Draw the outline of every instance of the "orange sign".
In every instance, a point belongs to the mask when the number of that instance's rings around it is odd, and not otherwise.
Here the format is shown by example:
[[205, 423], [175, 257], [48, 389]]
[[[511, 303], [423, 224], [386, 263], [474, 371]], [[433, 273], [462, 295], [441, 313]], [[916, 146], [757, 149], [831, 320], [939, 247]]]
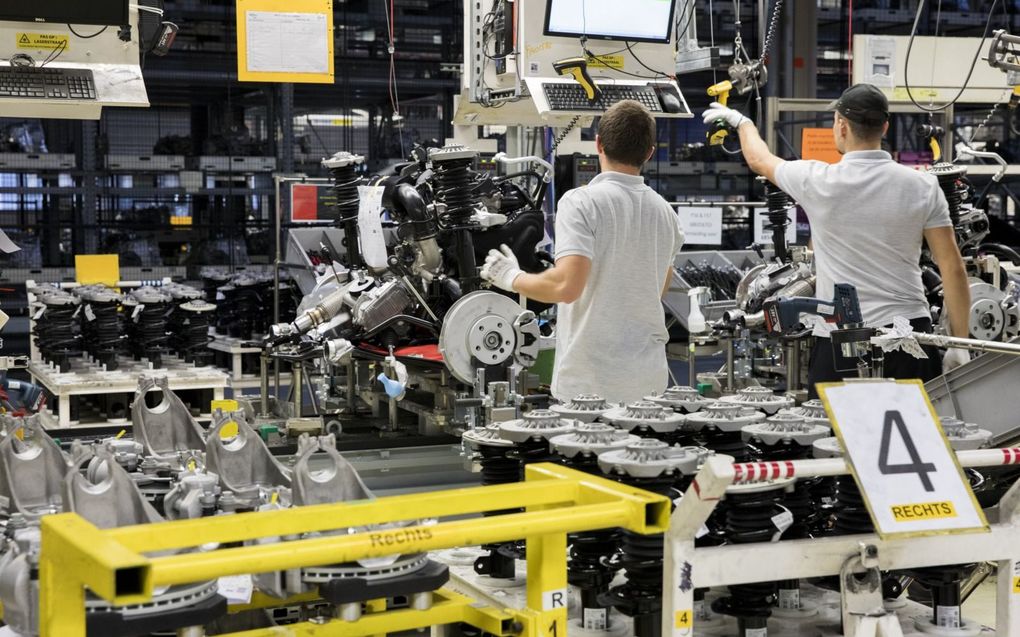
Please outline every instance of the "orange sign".
[[804, 128], [802, 134], [801, 158], [805, 160], [817, 160], [832, 164], [840, 162], [842, 156], [838, 151], [836, 147], [832, 128]]

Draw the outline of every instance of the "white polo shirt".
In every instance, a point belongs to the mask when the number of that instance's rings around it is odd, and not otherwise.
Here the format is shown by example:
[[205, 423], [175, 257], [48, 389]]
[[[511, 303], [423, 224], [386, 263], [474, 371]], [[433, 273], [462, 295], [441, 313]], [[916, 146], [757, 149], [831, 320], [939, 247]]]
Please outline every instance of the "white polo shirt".
[[567, 192], [559, 202], [556, 220], [556, 259], [578, 254], [592, 260], [591, 272], [580, 298], [571, 304], [559, 304], [556, 334], [556, 358], [552, 387], [553, 396], [565, 401], [583, 393], [594, 393], [614, 402], [630, 402], [665, 389], [669, 377], [665, 349], [668, 338], [661, 298], [666, 274], [685, 238], [677, 215], [670, 205], [647, 185], [642, 177], [604, 171], [586, 186]]
[[775, 173], [776, 184], [803, 208], [810, 221], [817, 277], [816, 288], [818, 298], [832, 299], [834, 283], [850, 283], [857, 288], [864, 319], [868, 325], [878, 327], [891, 324], [896, 315], [911, 319], [931, 316], [921, 277], [920, 259], [924, 229], [952, 226], [947, 203], [935, 177], [894, 162], [889, 153], [880, 150], [847, 152], [837, 165], [814, 161], [787, 161], [778, 166]]

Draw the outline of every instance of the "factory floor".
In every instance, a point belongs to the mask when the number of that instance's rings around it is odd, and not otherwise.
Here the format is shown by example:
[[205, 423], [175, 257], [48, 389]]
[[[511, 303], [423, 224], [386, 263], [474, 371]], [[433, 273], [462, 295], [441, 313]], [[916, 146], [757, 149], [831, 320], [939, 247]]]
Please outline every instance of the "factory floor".
[[968, 597], [963, 606], [963, 616], [988, 627], [994, 627], [996, 618], [996, 577], [992, 574]]

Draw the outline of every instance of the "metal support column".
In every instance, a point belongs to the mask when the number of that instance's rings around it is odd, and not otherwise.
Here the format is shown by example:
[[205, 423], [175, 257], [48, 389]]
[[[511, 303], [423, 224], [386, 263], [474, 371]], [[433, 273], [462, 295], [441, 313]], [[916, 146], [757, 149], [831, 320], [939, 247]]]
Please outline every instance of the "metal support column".
[[294, 130], [293, 126], [294, 102], [293, 84], [285, 83], [279, 85], [281, 131], [279, 157], [281, 171], [288, 174], [294, 172]]
[[78, 238], [76, 242], [84, 254], [97, 254], [99, 245], [97, 207], [98, 188], [97, 181], [97, 171], [98, 167], [96, 146], [98, 134], [98, 126], [95, 120], [83, 120], [81, 124], [81, 158], [82, 180], [81, 194], [82, 202], [79, 220], [79, 224], [84, 230], [83, 236]]

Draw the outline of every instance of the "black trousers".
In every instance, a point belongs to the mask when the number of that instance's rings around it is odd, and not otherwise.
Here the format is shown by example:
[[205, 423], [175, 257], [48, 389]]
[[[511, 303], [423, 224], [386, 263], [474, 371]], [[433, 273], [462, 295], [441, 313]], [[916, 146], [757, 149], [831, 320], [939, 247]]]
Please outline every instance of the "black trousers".
[[[902, 351], [889, 352], [884, 355], [884, 377], [899, 379], [920, 379], [925, 382], [942, 374], [941, 354], [938, 348], [931, 346], [923, 346], [928, 359], [917, 359], [910, 354]], [[810, 360], [808, 382], [809, 398], [818, 398], [815, 383], [836, 382], [844, 379], [857, 377], [856, 371], [840, 372], [835, 369], [831, 339], [816, 337]], [[932, 333], [932, 322], [928, 317], [910, 320], [913, 331], [927, 333]]]

